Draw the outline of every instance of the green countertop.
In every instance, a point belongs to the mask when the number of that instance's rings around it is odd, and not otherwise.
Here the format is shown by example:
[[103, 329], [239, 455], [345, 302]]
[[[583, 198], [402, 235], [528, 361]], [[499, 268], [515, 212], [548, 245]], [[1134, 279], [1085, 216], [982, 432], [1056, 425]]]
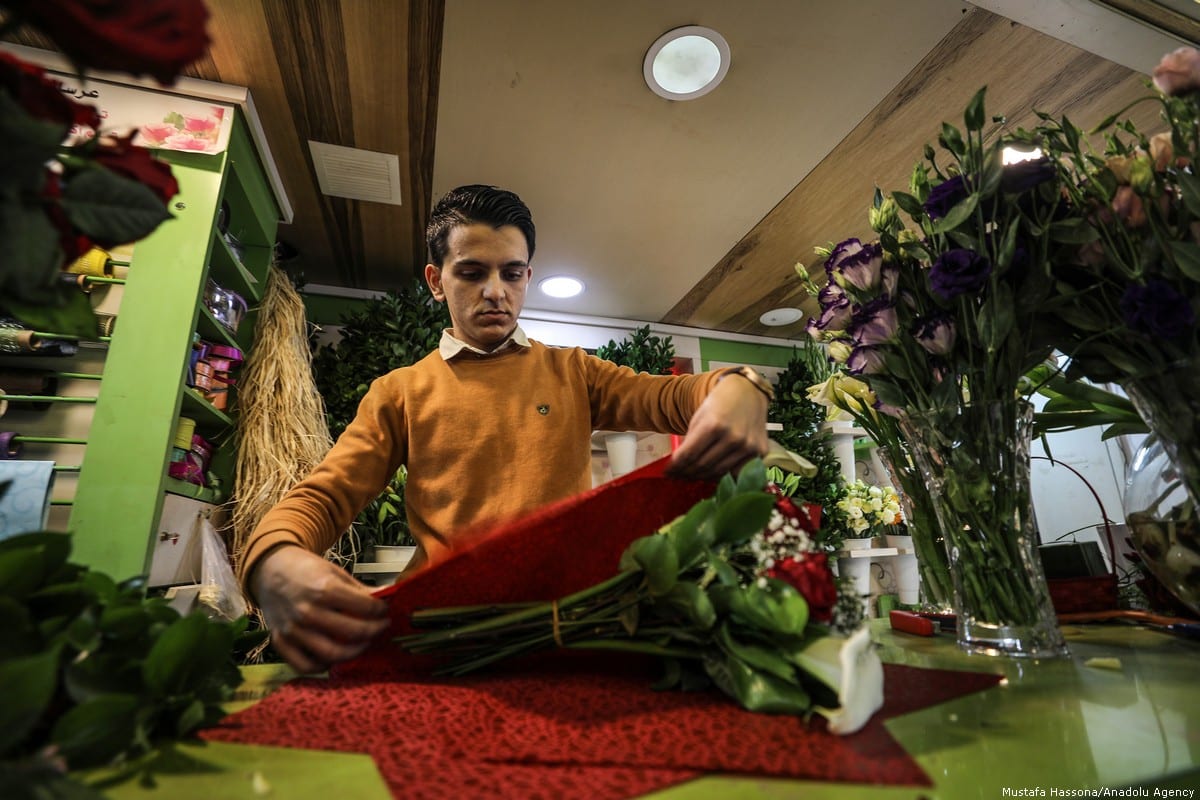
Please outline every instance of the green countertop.
[[[1140, 787], [1145, 791], [1108, 794], [1119, 797], [1191, 797], [1200, 786], [1200, 642], [1124, 624], [1067, 626], [1063, 629], [1073, 654], [1070, 659], [1036, 662], [968, 655], [958, 650], [951, 634], [925, 638], [892, 632], [883, 621], [875, 620], [871, 628], [885, 662], [915, 666], [992, 672], [1006, 677], [998, 687], [887, 721], [887, 728], [931, 777], [934, 787], [890, 787], [710, 776], [653, 794], [663, 800], [782, 798], [896, 798], [957, 800], [972, 798], [1091, 796], [1084, 789]], [[163, 754], [151, 777], [95, 776], [106, 795], [114, 799], [163, 797], [178, 800], [274, 797], [388, 799], [387, 789], [368, 756], [210, 743], [177, 745]], [[245, 668], [246, 682], [239, 694], [248, 703], [291, 676], [284, 667], [265, 665]]]

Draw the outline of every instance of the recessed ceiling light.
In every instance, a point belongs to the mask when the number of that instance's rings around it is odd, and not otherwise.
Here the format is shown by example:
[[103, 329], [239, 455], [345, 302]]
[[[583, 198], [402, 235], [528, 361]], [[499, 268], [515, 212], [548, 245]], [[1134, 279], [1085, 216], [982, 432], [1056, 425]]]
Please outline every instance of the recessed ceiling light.
[[684, 26], [668, 32], [655, 41], [646, 54], [643, 66], [644, 77], [649, 87], [655, 94], [670, 100], [686, 100], [698, 98], [712, 91], [726, 75], [730, 61], [730, 48], [725, 39], [716, 31], [700, 26]]
[[541, 291], [546, 295], [557, 298], [569, 298], [580, 294], [584, 289], [584, 284], [577, 279], [567, 276], [551, 276], [540, 281], [538, 285]]
[[803, 314], [802, 310], [798, 308], [787, 307], [770, 310], [762, 314], [759, 319], [760, 323], [767, 326], [781, 326], [791, 324], [796, 322], [802, 318]]

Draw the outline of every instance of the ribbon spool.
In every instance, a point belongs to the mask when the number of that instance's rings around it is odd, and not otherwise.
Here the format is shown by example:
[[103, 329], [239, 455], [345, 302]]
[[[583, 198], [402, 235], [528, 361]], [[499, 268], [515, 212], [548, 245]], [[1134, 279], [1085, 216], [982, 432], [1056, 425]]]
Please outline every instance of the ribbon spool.
[[89, 275], [66, 272], [62, 272], [59, 277], [60, 283], [65, 286], [74, 287], [84, 294], [91, 294], [95, 285], [88, 281]]
[[181, 417], [178, 420], [173, 442], [174, 447], [182, 449], [186, 451], [190, 449], [192, 444], [196, 422], [193, 418]]
[[94, 247], [66, 267], [66, 272], [101, 277], [112, 276], [112, 266], [109, 259], [110, 253], [100, 248]]
[[8, 431], [6, 432], [0, 432], [0, 460], [10, 460], [19, 458], [23, 449], [23, 445], [19, 442], [13, 441], [19, 434], [16, 432]]
[[0, 417], [4, 416], [8, 409], [8, 402], [4, 399], [5, 393], [4, 389], [0, 389]]
[[[52, 373], [35, 370], [7, 369], [0, 369], [0, 386], [5, 394], [14, 395], [37, 396], [53, 396], [58, 394], [58, 378]], [[39, 411], [43, 411], [51, 407], [51, 402], [27, 402], [28, 407]], [[10, 402], [14, 407], [27, 404], [23, 401], [14, 401]]]
[[117, 319], [116, 315], [112, 314], [96, 313], [96, 319], [98, 332], [100, 336], [112, 336], [114, 332]]

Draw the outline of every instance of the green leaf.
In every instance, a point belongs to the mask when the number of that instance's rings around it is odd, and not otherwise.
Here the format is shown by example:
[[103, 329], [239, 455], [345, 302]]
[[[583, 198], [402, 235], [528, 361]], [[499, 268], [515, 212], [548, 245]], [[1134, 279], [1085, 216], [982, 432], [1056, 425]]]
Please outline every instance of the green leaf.
[[755, 458], [744, 465], [737, 478], [737, 490], [738, 494], [763, 491], [767, 484], [766, 469], [761, 458]]
[[702, 630], [711, 629], [716, 622], [716, 611], [706, 592], [693, 582], [685, 581], [678, 583], [658, 600], [656, 606], [665, 608], [681, 614]]
[[769, 520], [776, 501], [775, 496], [762, 491], [736, 495], [718, 508], [714, 520], [714, 540], [716, 544], [739, 544], [763, 529]]
[[127, 652], [97, 652], [69, 664], [63, 672], [64, 687], [75, 702], [83, 702], [105, 694], [139, 694], [142, 687], [141, 661]]
[[1193, 217], [1200, 217], [1200, 177], [1194, 173], [1186, 170], [1176, 170], [1173, 175], [1179, 183], [1184, 204]]
[[652, 596], [659, 596], [669, 591], [677, 583], [679, 571], [679, 560], [673, 543], [667, 536], [655, 534], [641, 538], [632, 543], [629, 549], [630, 556], [645, 572], [647, 588]]
[[14, 749], [37, 724], [48, 707], [53, 697], [58, 675], [59, 648], [55, 647], [32, 656], [11, 659], [0, 662], [0, 685], [3, 689], [5, 700], [0, 705], [0, 756]]
[[665, 535], [674, 543], [681, 570], [691, 566], [713, 543], [714, 527], [712, 522], [716, 501], [712, 498], [708, 498], [696, 504], [684, 515], [676, 519], [665, 528]]
[[59, 717], [51, 732], [51, 740], [59, 747], [72, 769], [104, 764], [126, 750], [136, 732], [139, 701], [138, 696], [125, 694], [105, 694], [88, 700], [72, 708]]
[[1200, 281], [1200, 247], [1190, 241], [1170, 240], [1168, 243], [1177, 267], [1190, 281]]
[[736, 484], [732, 476], [726, 474], [719, 480], [716, 492], [714, 496], [718, 504], [723, 504], [736, 494]]
[[176, 737], [184, 737], [200, 727], [204, 722], [206, 715], [206, 708], [204, 703], [199, 699], [191, 701], [177, 719], [174, 733]]
[[948, 123], [943, 123], [941, 135], [939, 137], [939, 141], [942, 146], [957, 157], [961, 158], [966, 152], [964, 141], [958, 129]]
[[33, 304], [52, 302], [55, 297], [58, 275], [66, 256], [61, 248], [60, 235], [40, 204], [26, 202], [24, 198], [0, 198], [0, 240], [6, 244], [5, 258], [0, 259], [0, 293], [5, 299], [6, 306], [10, 299]]
[[919, 218], [925, 214], [924, 208], [920, 201], [914, 196], [904, 192], [897, 191], [891, 194], [898, 207], [914, 218]]
[[717, 641], [726, 654], [739, 660], [756, 669], [761, 670], [789, 682], [795, 683], [796, 678], [795, 667], [777, 651], [760, 645], [741, 642], [735, 636], [728, 623], [723, 623], [717, 631]]
[[1015, 312], [1012, 291], [1008, 283], [998, 280], [993, 286], [993, 291], [980, 308], [978, 319], [978, 330], [981, 341], [987, 350], [994, 353], [998, 351], [1015, 325]]
[[69, 126], [63, 123], [47, 121], [33, 117], [14, 99], [8, 91], [0, 92], [0, 138], [5, 144], [0, 150], [0, 172], [5, 188], [32, 194], [38, 193], [42, 186], [47, 163], [55, 158], [61, 143], [69, 132]]
[[71, 287], [62, 287], [55, 292], [55, 299], [43, 304], [14, 301], [5, 301], [9, 312], [31, 329], [65, 334], [83, 339], [96, 340], [99, 336], [97, 318], [87, 296]]
[[968, 219], [974, 212], [979, 202], [979, 195], [973, 192], [957, 204], [942, 218], [933, 223], [933, 233], [938, 234], [943, 234], [956, 228]]
[[969, 102], [964, 113], [964, 123], [967, 130], [976, 132], [981, 131], [985, 120], [984, 100], [986, 91], [986, 86], [979, 89]]
[[197, 613], [178, 619], [167, 627], [154, 643], [143, 665], [143, 676], [147, 687], [155, 696], [164, 697], [181, 693], [189, 683], [198, 660], [202, 658], [207, 624], [207, 619]]
[[120, 244], [136, 241], [151, 233], [163, 222], [172, 218], [157, 195], [146, 185], [102, 168], [86, 170], [72, 177], [65, 187], [61, 203], [71, 223], [92, 239]]
[[717, 686], [735, 699], [746, 709], [753, 712], [800, 715], [808, 711], [811, 704], [809, 696], [801, 687], [755, 669], [735, 658], [717, 659], [705, 659], [706, 670]]

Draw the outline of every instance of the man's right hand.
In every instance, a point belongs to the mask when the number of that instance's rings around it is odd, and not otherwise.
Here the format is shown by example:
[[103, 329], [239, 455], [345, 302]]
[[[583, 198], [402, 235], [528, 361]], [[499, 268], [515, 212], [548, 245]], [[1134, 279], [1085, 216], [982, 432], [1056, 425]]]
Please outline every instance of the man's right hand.
[[335, 663], [353, 658], [365, 650], [373, 638], [387, 629], [389, 623], [386, 602], [370, 595], [370, 590], [333, 563], [299, 546], [283, 545], [270, 550], [254, 568], [249, 587], [265, 618], [274, 647], [290, 666], [302, 673], [320, 672]]

